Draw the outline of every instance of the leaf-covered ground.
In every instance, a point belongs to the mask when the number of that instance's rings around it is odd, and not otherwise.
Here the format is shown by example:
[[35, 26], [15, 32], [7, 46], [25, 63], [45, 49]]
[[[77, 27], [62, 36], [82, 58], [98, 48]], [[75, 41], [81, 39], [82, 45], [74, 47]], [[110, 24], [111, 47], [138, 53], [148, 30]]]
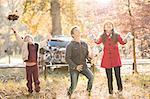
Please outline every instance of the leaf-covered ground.
[[[67, 69], [58, 69], [54, 71], [48, 71], [48, 76], [46, 80], [46, 82], [41, 72], [40, 77], [41, 85], [40, 83], [41, 89], [40, 93], [34, 93], [29, 95], [27, 91], [26, 84], [25, 75], [25, 70], [23, 69], [0, 69], [0, 99], [68, 99], [67, 94], [66, 95], [69, 85], [70, 87], [70, 80], [68, 72], [67, 74]], [[149, 73], [144, 74], [141, 73], [137, 75], [127, 74], [123, 74], [122, 77], [123, 85], [124, 89], [122, 95], [114, 94], [114, 95], [110, 97], [108, 93], [107, 85], [107, 81], [105, 76], [106, 75], [101, 73], [104, 73], [97, 70], [96, 74], [95, 72], [95, 77], [91, 97], [88, 97], [88, 96], [85, 90], [86, 90], [87, 80], [84, 76], [80, 75], [78, 84], [76, 89], [72, 97], [72, 99], [150, 99], [150, 77]], [[115, 78], [114, 79], [114, 91], [117, 91], [117, 88]]]

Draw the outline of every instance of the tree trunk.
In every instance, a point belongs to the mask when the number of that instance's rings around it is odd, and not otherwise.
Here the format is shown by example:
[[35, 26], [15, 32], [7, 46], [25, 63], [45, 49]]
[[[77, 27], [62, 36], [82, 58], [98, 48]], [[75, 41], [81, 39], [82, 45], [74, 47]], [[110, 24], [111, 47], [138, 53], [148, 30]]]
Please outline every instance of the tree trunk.
[[52, 23], [52, 33], [53, 37], [55, 35], [61, 35], [62, 34], [61, 31], [62, 33], [61, 20], [60, 11], [60, 7], [59, 0], [52, 0], [51, 3], [51, 9]]
[[134, 60], [133, 65], [133, 73], [138, 73], [137, 69], [136, 58], [135, 44], [135, 35], [133, 29], [133, 18], [131, 10], [131, 7], [130, 0], [128, 0], [128, 10], [130, 17], [131, 31], [132, 35], [134, 36], [133, 41], [133, 56]]

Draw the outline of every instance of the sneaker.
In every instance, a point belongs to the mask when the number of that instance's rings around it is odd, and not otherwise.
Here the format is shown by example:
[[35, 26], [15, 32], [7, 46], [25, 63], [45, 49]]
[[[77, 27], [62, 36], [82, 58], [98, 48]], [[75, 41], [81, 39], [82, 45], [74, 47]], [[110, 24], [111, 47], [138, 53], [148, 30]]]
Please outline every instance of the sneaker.
[[28, 92], [27, 97], [30, 96], [34, 95], [31, 93], [33, 92]]
[[68, 95], [69, 99], [71, 99], [71, 95]]
[[118, 90], [116, 93], [120, 95], [121, 93], [122, 95], [122, 90]]
[[91, 96], [91, 91], [88, 91], [88, 96]]
[[109, 92], [109, 99], [114, 99], [114, 95], [113, 97], [114, 91], [112, 90], [110, 91]]
[[33, 93], [33, 90], [28, 90], [28, 93], [31, 94]]
[[71, 99], [71, 94], [68, 90], [67, 95], [69, 98], [70, 99]]
[[110, 90], [109, 93], [111, 95], [113, 95], [113, 90]]
[[41, 91], [39, 90], [35, 90], [36, 93], [39, 93]]
[[36, 85], [35, 90], [35, 92], [39, 93], [40, 91], [40, 86], [38, 85]]

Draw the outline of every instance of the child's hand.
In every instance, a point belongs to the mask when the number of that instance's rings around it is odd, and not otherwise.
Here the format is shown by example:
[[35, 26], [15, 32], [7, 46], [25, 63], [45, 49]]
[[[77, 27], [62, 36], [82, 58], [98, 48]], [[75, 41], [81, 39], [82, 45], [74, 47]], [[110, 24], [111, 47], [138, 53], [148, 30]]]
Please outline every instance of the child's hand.
[[14, 33], [16, 33], [16, 31], [12, 28], [11, 28]]
[[98, 39], [94, 39], [94, 42], [97, 43], [98, 41]]
[[83, 65], [78, 65], [76, 69], [80, 72], [81, 70], [82, 72], [83, 66]]
[[128, 41], [133, 39], [134, 37], [130, 31], [128, 34], [127, 32], [127, 34], [124, 39], [124, 40]]

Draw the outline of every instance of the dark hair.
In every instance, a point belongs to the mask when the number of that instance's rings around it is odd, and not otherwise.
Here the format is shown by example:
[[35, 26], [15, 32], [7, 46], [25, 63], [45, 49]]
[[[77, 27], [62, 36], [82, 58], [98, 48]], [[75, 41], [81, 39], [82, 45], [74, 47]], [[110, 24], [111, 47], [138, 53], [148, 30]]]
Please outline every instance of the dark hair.
[[72, 36], [74, 33], [74, 29], [79, 28], [76, 26], [72, 28], [71, 31], [71, 36], [74, 37]]
[[114, 27], [112, 22], [109, 22], [105, 23], [104, 26], [104, 31], [102, 35], [101, 34], [102, 42], [105, 43], [106, 39], [106, 34], [105, 25], [108, 23], [110, 23], [112, 25], [113, 29], [111, 30], [112, 34], [112, 36], [111, 37], [115, 45], [117, 43], [118, 39], [118, 33], [117, 35], [114, 31]]

